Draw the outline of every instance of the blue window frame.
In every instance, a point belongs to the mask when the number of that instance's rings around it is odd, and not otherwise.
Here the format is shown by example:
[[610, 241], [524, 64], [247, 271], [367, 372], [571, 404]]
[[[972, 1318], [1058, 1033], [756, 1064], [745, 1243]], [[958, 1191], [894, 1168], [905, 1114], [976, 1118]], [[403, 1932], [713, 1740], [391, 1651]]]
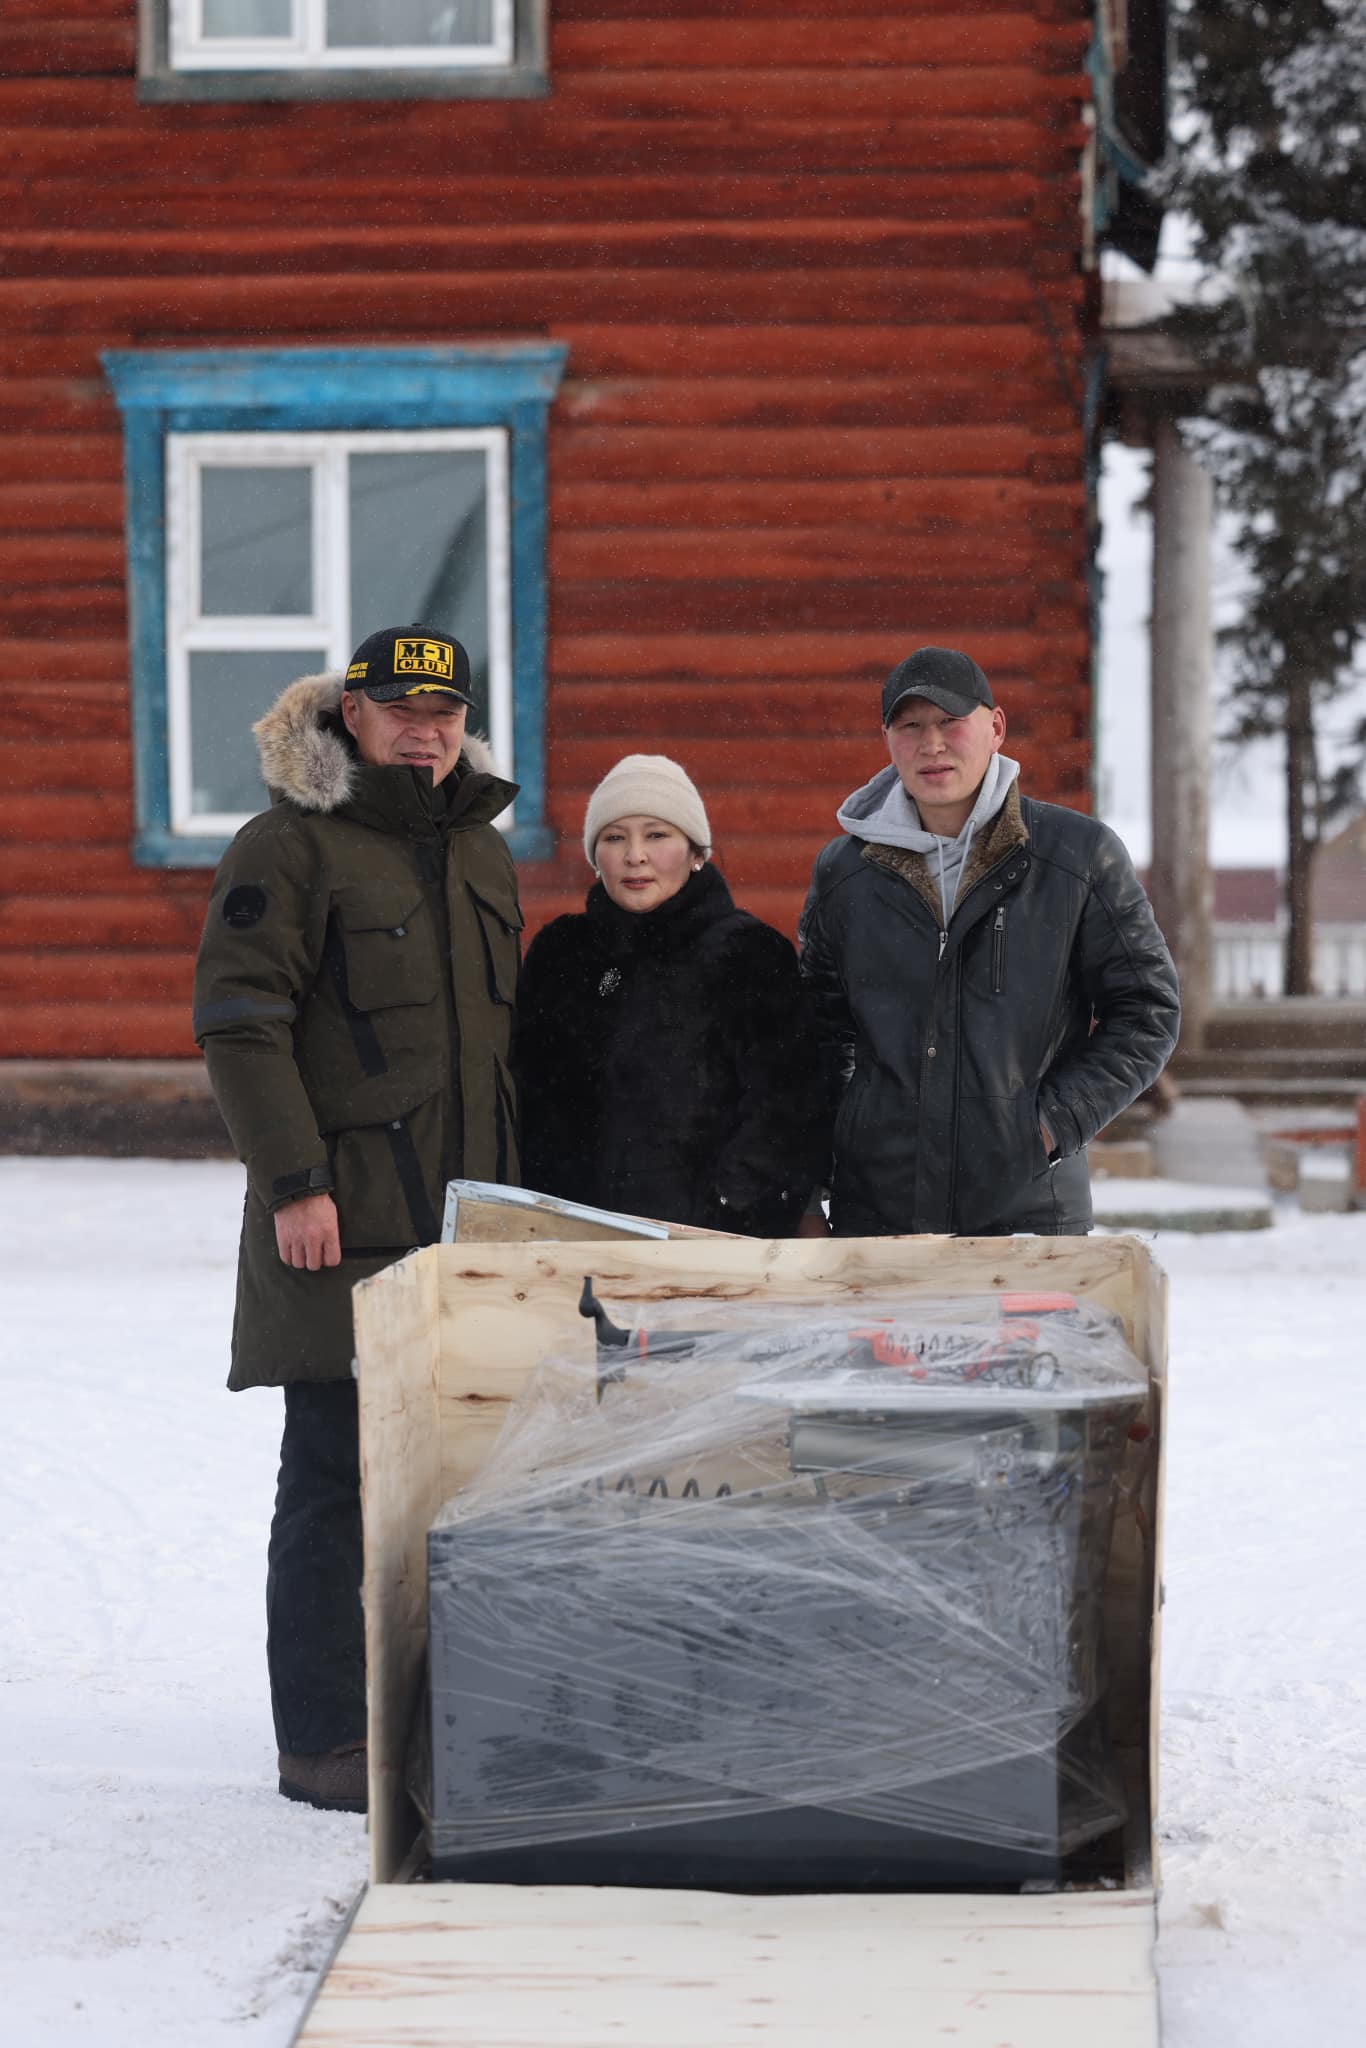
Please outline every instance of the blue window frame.
[[[216, 864], [243, 806], [229, 775], [226, 794], [203, 789], [189, 728], [191, 704], [217, 706], [203, 717], [205, 745], [224, 729], [221, 691], [241, 676], [244, 722], [271, 661], [294, 661], [293, 673], [338, 662], [374, 624], [405, 622], [351, 615], [359, 602], [347, 568], [347, 517], [326, 515], [327, 503], [358, 504], [365, 493], [347, 495], [348, 464], [390, 465], [414, 460], [414, 489], [441, 494], [443, 462], [456, 492], [474, 464], [488, 462], [488, 489], [481, 531], [488, 560], [487, 642], [495, 750], [521, 789], [507, 836], [514, 856], [541, 859], [553, 846], [545, 820], [546, 424], [568, 352], [563, 345], [540, 342], [416, 348], [105, 352], [103, 361], [122, 414], [125, 438], [136, 862], [188, 868]], [[259, 536], [242, 517], [255, 488], [288, 538], [272, 559], [272, 591], [250, 608], [234, 589], [261, 576]], [[404, 546], [401, 510], [394, 531]]]

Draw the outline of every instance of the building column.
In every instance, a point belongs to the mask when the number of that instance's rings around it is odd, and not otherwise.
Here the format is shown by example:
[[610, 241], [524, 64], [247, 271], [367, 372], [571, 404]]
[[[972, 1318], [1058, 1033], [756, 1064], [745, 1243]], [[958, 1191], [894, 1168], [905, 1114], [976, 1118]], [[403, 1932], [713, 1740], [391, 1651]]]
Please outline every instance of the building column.
[[1182, 1046], [1194, 1051], [1201, 1046], [1212, 998], [1213, 940], [1213, 879], [1209, 849], [1210, 788], [1213, 762], [1213, 641], [1211, 607], [1213, 496], [1210, 478], [1183, 446], [1175, 419], [1159, 418], [1153, 437], [1151, 681], [1151, 802], [1152, 848], [1149, 889], [1157, 919], [1171, 949], [1182, 982]]

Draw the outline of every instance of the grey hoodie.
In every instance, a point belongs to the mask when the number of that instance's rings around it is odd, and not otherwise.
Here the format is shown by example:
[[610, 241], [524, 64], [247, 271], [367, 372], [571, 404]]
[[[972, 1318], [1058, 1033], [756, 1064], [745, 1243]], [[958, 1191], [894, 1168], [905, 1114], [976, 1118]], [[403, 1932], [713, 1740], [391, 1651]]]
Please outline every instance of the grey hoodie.
[[852, 837], [870, 843], [894, 846], [923, 854], [934, 861], [939, 882], [944, 928], [948, 926], [973, 837], [1002, 807], [1021, 770], [1017, 761], [998, 753], [991, 758], [971, 812], [960, 832], [951, 838], [924, 830], [915, 803], [906, 793], [894, 766], [890, 765], [850, 796], [836, 814], [839, 825]]

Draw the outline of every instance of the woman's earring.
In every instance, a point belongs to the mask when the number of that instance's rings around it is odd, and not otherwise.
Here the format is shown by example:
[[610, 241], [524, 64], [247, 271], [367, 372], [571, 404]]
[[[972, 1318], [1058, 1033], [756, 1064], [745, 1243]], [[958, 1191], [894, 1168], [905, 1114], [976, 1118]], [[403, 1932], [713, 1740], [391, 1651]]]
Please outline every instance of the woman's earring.
[[700, 860], [696, 860], [692, 865], [693, 872], [700, 872], [704, 863]]

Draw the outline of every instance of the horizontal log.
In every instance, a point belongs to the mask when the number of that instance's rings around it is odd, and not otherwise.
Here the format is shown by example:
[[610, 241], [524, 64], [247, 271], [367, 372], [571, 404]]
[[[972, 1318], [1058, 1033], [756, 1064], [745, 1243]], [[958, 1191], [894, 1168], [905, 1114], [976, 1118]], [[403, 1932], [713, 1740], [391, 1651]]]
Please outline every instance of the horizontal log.
[[[130, 13], [130, 0], [5, 0], [5, 20], [16, 25], [40, 24], [45, 26], [90, 24], [119, 25], [128, 23]], [[877, 9], [870, 7], [866, 11], [873, 12]]]
[[0, 376], [0, 423], [6, 432], [23, 430], [41, 432], [90, 429], [112, 419], [114, 412], [112, 397], [104, 380]]
[[[902, 630], [859, 623], [834, 631], [642, 632], [552, 633], [548, 660], [552, 676], [603, 681], [614, 677], [709, 682], [722, 677], [780, 682], [806, 677], [840, 676], [881, 681], [913, 647]], [[1090, 644], [1085, 633], [1043, 637], [1026, 630], [988, 632], [970, 625], [954, 643], [976, 659], [996, 685], [1061, 679], [1074, 686], [1084, 675]]]
[[[88, 899], [77, 895], [7, 896], [0, 900], [0, 948], [121, 948], [140, 951], [175, 950], [193, 957], [203, 927], [204, 903], [171, 893], [161, 896], [110, 895]], [[203, 897], [207, 898], [209, 879], [206, 875]]]
[[918, 584], [967, 585], [1032, 578], [1046, 551], [1027, 531], [1004, 536], [984, 532], [920, 537], [912, 544], [904, 533], [863, 528], [794, 528], [776, 533], [746, 528], [720, 528], [712, 533], [637, 531], [624, 522], [620, 527], [590, 531], [567, 529], [555, 534], [550, 553], [553, 594], [563, 582], [622, 579], [625, 566], [632, 582], [681, 580], [709, 582], [794, 579], [804, 582], [893, 579], [914, 576]]
[[[569, 345], [568, 380], [614, 375], [780, 375], [836, 377], [896, 373], [905, 378], [945, 372], [1011, 371], [1029, 375], [1041, 368], [1057, 374], [1047, 334], [1033, 322], [1033, 307], [1019, 322], [916, 324], [866, 326], [801, 324], [674, 326], [659, 324], [591, 324], [555, 319], [551, 332]], [[1084, 337], [1071, 332], [1058, 337], [1068, 353], [1080, 356]]]
[[33, 681], [27, 678], [6, 685], [5, 698], [26, 741], [127, 739], [129, 716], [126, 682], [122, 678], [114, 685], [73, 684], [63, 680]]
[[[548, 117], [520, 108], [460, 102], [461, 150], [487, 161], [513, 152], [524, 170], [575, 176], [582, 172], [661, 175], [699, 165], [710, 172], [754, 166], [768, 173], [839, 172], [858, 162], [871, 171], [1019, 170], [1076, 179], [1088, 135], [1080, 119], [1051, 126], [1029, 118], [810, 118], [665, 119]], [[258, 109], [249, 125], [239, 107], [168, 110], [137, 125], [107, 125], [72, 114], [64, 127], [54, 114], [40, 119], [38, 100], [22, 130], [1, 110], [0, 129], [8, 127], [12, 171], [29, 178], [53, 174], [94, 179], [163, 174], [169, 148], [181, 179], [232, 181], [241, 166], [247, 132], [254, 176], [304, 178], [381, 149], [390, 174], [421, 176], [450, 149], [448, 126], [411, 119], [396, 127], [390, 103], [379, 104], [389, 129], [374, 136], [356, 114], [361, 102], [328, 109], [326, 120], [310, 123], [298, 107]], [[215, 127], [210, 117], [226, 110], [236, 126]], [[295, 118], [288, 131], [266, 117], [283, 113]]]
[[1036, 533], [1047, 546], [1071, 550], [1081, 537], [1085, 511], [1085, 491], [1075, 485], [1042, 489], [1024, 480], [988, 478], [880, 478], [810, 482], [793, 479], [773, 482], [727, 479], [653, 484], [627, 480], [557, 484], [550, 500], [554, 533], [613, 526], [711, 530], [733, 526], [778, 529], [839, 525], [916, 535], [963, 533], [986, 537], [1025, 529]]
[[43, 689], [57, 683], [63, 687], [87, 683], [107, 688], [125, 688], [129, 655], [125, 636], [45, 636], [35, 639], [15, 634], [0, 635], [0, 654], [8, 671], [21, 679], [21, 687], [30, 686]]
[[756, 376], [573, 380], [563, 388], [555, 418], [565, 424], [662, 426], [685, 423], [692, 427], [832, 425], [887, 427], [1026, 423], [1044, 433], [1064, 433], [1075, 425], [1075, 410], [1059, 396], [1055, 377], [1041, 370], [1032, 390], [1018, 381], [984, 378], [978, 370], [952, 376], [942, 372], [917, 378]]
[[[553, 749], [583, 740], [606, 738], [623, 745], [625, 735], [644, 732], [675, 743], [697, 736], [738, 743], [748, 750], [765, 749], [774, 736], [866, 735], [872, 745], [880, 744], [880, 684], [866, 679], [854, 682], [835, 676], [742, 683], [722, 679], [709, 683], [654, 680], [642, 686], [625, 679], [613, 683], [558, 682], [549, 696], [548, 729]], [[1011, 739], [1028, 737], [1039, 745], [1084, 738], [1087, 706], [1074, 690], [998, 685]]]
[[106, 433], [16, 433], [6, 437], [5, 458], [11, 476], [29, 475], [51, 481], [66, 479], [122, 483], [122, 443], [116, 428]]
[[129, 782], [131, 771], [127, 739], [89, 736], [69, 727], [65, 732], [47, 737], [10, 736], [0, 754], [0, 791], [5, 794], [85, 790], [104, 791], [120, 789]]
[[1020, 266], [1022, 250], [1019, 221], [988, 217], [972, 222], [858, 220], [739, 222], [522, 223], [515, 226], [451, 225], [424, 228], [365, 226], [258, 229], [245, 238], [239, 230], [190, 228], [142, 233], [65, 231], [56, 244], [50, 230], [0, 231], [0, 277], [92, 279], [121, 274], [132, 256], [141, 275], [174, 278], [232, 277], [246, 270], [305, 274], [513, 272], [542, 267], [557, 271], [861, 269], [1007, 270]]
[[[852, 119], [950, 121], [1033, 117], [1080, 104], [1090, 85], [1080, 64], [1071, 76], [1039, 72], [1032, 63], [788, 67], [760, 62], [723, 69], [570, 70], [556, 75], [554, 95], [546, 102], [410, 102], [402, 105], [403, 129], [448, 135], [457, 120], [460, 134], [553, 135], [587, 119], [828, 120], [838, 124]], [[0, 127], [124, 125], [130, 114], [130, 82], [125, 78], [8, 78], [0, 79]], [[148, 125], [172, 132], [267, 130], [306, 125], [290, 102], [250, 105], [228, 102], [149, 110]], [[336, 129], [339, 152], [357, 134], [395, 132], [395, 102], [378, 99], [327, 105], [320, 117]]]
[[611, 22], [555, 21], [552, 62], [556, 80], [578, 70], [692, 69], [793, 67], [829, 71], [862, 66], [951, 69], [968, 65], [1032, 67], [1055, 47], [1081, 63], [1090, 31], [1086, 22], [1054, 24], [1039, 21], [1027, 10], [945, 14], [931, 19], [866, 14], [856, 0], [851, 0], [848, 14], [815, 22], [796, 15], [755, 17], [747, 7], [741, 19], [715, 8], [707, 21], [620, 18]]
[[66, 23], [42, 29], [8, 21], [0, 24], [0, 77], [16, 78], [24, 75], [49, 78], [57, 76], [108, 75], [131, 79], [136, 69], [136, 30], [133, 24]]
[[[88, 839], [97, 843], [130, 841], [133, 826], [131, 790], [85, 794], [41, 794], [13, 797], [0, 808], [0, 844], [40, 843], [78, 845]], [[6, 899], [0, 896], [0, 922], [5, 915]]]
[[0, 532], [38, 534], [122, 531], [125, 503], [123, 489], [115, 483], [93, 483], [72, 478], [69, 482], [34, 482], [0, 483]]
[[666, 624], [703, 631], [746, 630], [761, 636], [770, 629], [819, 631], [872, 622], [922, 640], [952, 638], [974, 625], [985, 630], [1027, 626], [1036, 602], [1029, 580], [948, 585], [902, 579], [828, 579], [812, 584], [790, 578], [726, 582], [685, 582], [681, 581], [560, 583], [552, 594], [552, 620], [557, 630], [577, 635], [611, 629], [648, 631]]
[[134, 867], [127, 838], [98, 842], [84, 836], [78, 844], [79, 871], [73, 875], [73, 846], [64, 843], [44, 842], [6, 846], [3, 858], [4, 887], [18, 895], [47, 897], [68, 894], [75, 888], [85, 898], [114, 895], [159, 898], [183, 894], [186, 882], [193, 882], [195, 898], [201, 905], [207, 890], [207, 878], [200, 871]]
[[[382, 165], [360, 178], [335, 165], [308, 177], [265, 178], [253, 163], [241, 166], [231, 183], [166, 184], [164, 171], [122, 177], [114, 190], [55, 174], [38, 184], [0, 174], [0, 215], [11, 228], [81, 224], [87, 230], [111, 228], [122, 234], [167, 228], [226, 229], [278, 224], [284, 212], [295, 228], [338, 223], [429, 227], [434, 219], [494, 228], [529, 222], [875, 219], [910, 221], [1037, 217], [1055, 204], [1053, 189], [1029, 171], [1004, 169], [952, 173], [913, 170], [881, 175], [849, 170], [794, 179], [769, 175], [762, 169], [733, 173], [699, 165], [692, 175], [566, 178], [523, 173], [514, 164], [497, 177], [435, 169], [422, 178], [390, 176]], [[1075, 206], [1064, 197], [1069, 226], [1075, 228]]]
[[[1024, 427], [995, 425], [986, 427], [733, 429], [702, 437], [685, 428], [633, 429], [560, 428], [551, 440], [551, 487], [569, 483], [723, 479], [791, 478], [796, 481], [830, 477], [1025, 477], [1038, 456], [1045, 438]], [[1062, 441], [1063, 448], [1079, 447], [1079, 432]]]
[[[703, 22], [728, 18], [720, 0], [555, 0], [554, 27], [589, 22], [627, 22], [643, 20]], [[867, 19], [889, 16], [928, 23], [945, 16], [964, 18], [1019, 13], [1032, 17], [1040, 11], [1033, 0], [1017, 0], [1013, 7], [1005, 0], [856, 0], [858, 16]], [[744, 0], [746, 17], [842, 21], [851, 9], [851, 0]], [[109, 6], [111, 0], [89, 0], [89, 4]], [[33, 6], [37, 0], [20, 0], [23, 5]]]
[[40, 637], [45, 634], [86, 630], [100, 636], [126, 628], [126, 611], [123, 592], [108, 586], [53, 583], [44, 587], [13, 592], [0, 585], [0, 641], [12, 634], [21, 637]]
[[[405, 335], [413, 339], [444, 337], [460, 329], [506, 333], [544, 328], [548, 321], [579, 318], [737, 323], [801, 318], [810, 311], [817, 278], [823, 313], [847, 321], [885, 322], [910, 303], [929, 322], [1031, 318], [1039, 289], [1025, 273], [1007, 267], [981, 271], [852, 267], [819, 271], [781, 270], [648, 269], [589, 272], [557, 270], [415, 275], [398, 271], [382, 279], [384, 327], [377, 335], [374, 292], [358, 293], [355, 280], [328, 274], [193, 277], [115, 276], [97, 280], [43, 278], [0, 281], [0, 320], [35, 331], [112, 335], [135, 331], [147, 339], [237, 330], [259, 342], [273, 334], [341, 341]], [[1057, 301], [1081, 305], [1082, 280], [1074, 279]]]
[[183, 1004], [111, 1003], [7, 1003], [0, 1010], [0, 1039], [19, 1056], [52, 1059], [176, 1058], [193, 1056], [195, 1048], [190, 1034], [188, 1014]]
[[187, 1034], [192, 995], [194, 955], [189, 949], [146, 953], [134, 950], [45, 950], [13, 954], [0, 947], [0, 1003], [156, 1003], [181, 1006]]
[[11, 536], [5, 541], [6, 570], [32, 591], [45, 586], [100, 583], [122, 586], [126, 570], [126, 552], [122, 533], [98, 536], [62, 532]]

